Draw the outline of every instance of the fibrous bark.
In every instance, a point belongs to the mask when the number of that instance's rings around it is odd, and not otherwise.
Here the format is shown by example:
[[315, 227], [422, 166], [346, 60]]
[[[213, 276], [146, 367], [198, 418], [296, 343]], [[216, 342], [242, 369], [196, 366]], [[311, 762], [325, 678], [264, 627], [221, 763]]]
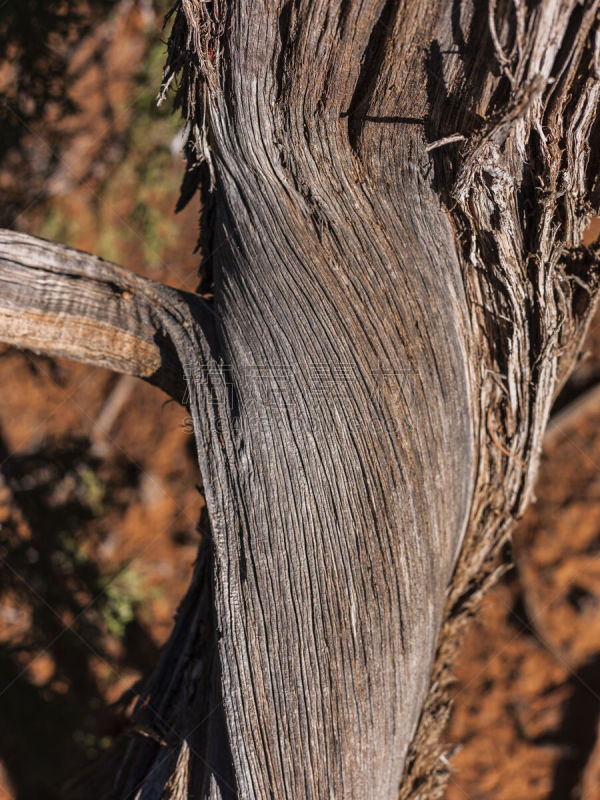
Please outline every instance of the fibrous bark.
[[210, 325], [176, 313], [184, 298], [169, 295], [168, 332], [189, 391], [211, 529], [169, 647], [139, 703], [133, 735], [107, 796], [239, 798], [380, 798], [441, 796], [445, 771], [438, 738], [447, 713], [448, 667], [465, 620], [492, 575], [494, 556], [529, 499], [551, 401], [568, 373], [594, 305], [597, 283], [596, 254], [580, 245], [585, 218], [598, 206], [599, 1], [552, 0], [475, 3], [308, 0], [179, 2], [176, 8], [164, 88], [179, 74], [178, 100], [188, 121], [190, 167], [182, 190], [185, 200], [201, 182], [211, 195], [209, 268], [215, 284]]

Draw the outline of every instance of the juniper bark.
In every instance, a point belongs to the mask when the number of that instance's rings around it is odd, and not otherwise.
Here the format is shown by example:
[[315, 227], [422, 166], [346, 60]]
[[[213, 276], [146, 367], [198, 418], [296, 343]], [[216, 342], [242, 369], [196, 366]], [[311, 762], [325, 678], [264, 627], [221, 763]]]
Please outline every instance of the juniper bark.
[[[201, 187], [205, 193], [214, 297], [211, 306], [88, 257], [5, 231], [0, 238], [0, 336], [18, 345], [99, 363], [152, 380], [178, 397], [186, 383], [211, 525], [170, 643], [138, 702], [130, 740], [112, 755], [119, 768], [95, 774], [96, 796], [153, 798], [436, 798], [443, 794], [447, 770], [439, 737], [448, 712], [447, 679], [463, 625], [494, 574], [494, 558], [529, 499], [551, 402], [568, 374], [595, 303], [598, 285], [597, 252], [580, 244], [587, 217], [599, 209], [600, 0], [454, 2], [397, 0], [179, 0], [175, 9], [163, 90], [178, 81], [177, 100], [189, 125], [189, 163], [181, 201]], [[79, 327], [91, 332], [79, 353], [70, 338]]]

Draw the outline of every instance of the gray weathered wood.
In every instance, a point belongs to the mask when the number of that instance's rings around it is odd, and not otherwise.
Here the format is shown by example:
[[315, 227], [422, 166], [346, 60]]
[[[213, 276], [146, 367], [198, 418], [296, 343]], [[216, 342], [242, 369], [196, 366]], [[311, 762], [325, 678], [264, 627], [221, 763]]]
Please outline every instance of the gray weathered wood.
[[170, 332], [198, 326], [210, 334], [212, 326], [212, 311], [199, 297], [148, 280], [92, 255], [21, 233], [0, 229], [0, 341], [50, 356], [59, 356], [143, 378], [160, 387], [180, 403], [185, 396], [185, 386], [182, 370]]
[[[198, 324], [187, 297], [153, 287], [132, 322], [117, 298], [113, 329], [149, 346], [148, 318], [165, 331], [188, 389], [212, 530], [168, 649], [142, 696], [130, 742], [106, 796], [240, 798], [439, 798], [445, 780], [438, 735], [447, 714], [448, 665], [472, 605], [490, 579], [494, 554], [529, 499], [551, 401], [568, 372], [594, 306], [598, 279], [594, 253], [580, 245], [585, 216], [598, 207], [599, 55], [598, 0], [476, 3], [321, 0], [180, 1], [177, 5], [165, 82], [181, 71], [178, 99], [190, 124], [188, 194], [201, 179], [214, 183], [210, 265], [214, 278], [213, 317]], [[0, 253], [2, 265], [12, 261], [10, 241]], [[10, 338], [14, 323], [7, 316], [3, 336]], [[22, 280], [17, 292], [22, 308], [27, 299]], [[44, 312], [38, 292], [32, 308]]]

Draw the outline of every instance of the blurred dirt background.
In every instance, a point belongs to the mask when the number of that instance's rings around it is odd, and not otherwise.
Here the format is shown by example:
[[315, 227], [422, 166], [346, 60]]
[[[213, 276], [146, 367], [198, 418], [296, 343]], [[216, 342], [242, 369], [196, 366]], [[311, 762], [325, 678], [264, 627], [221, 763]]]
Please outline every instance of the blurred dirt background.
[[[0, 346], [0, 800], [58, 800], [64, 781], [99, 756], [125, 728], [129, 689], [154, 665], [188, 582], [201, 532], [203, 503], [193, 442], [184, 411], [154, 388], [89, 367], [25, 354]], [[169, 107], [158, 109], [155, 102], [165, 50], [162, 22], [169, 0], [30, 0], [0, 3], [0, 224], [91, 251], [149, 277], [192, 292], [197, 286], [199, 201], [174, 214], [183, 167], [181, 122]], [[580, 364], [557, 402], [538, 482], [537, 501], [517, 529], [506, 563], [515, 562], [476, 616], [456, 668], [455, 709], [447, 735], [455, 770], [446, 800], [567, 800], [600, 798], [600, 388], [600, 316], [593, 322]], [[597, 221], [590, 227], [590, 239], [600, 235]]]

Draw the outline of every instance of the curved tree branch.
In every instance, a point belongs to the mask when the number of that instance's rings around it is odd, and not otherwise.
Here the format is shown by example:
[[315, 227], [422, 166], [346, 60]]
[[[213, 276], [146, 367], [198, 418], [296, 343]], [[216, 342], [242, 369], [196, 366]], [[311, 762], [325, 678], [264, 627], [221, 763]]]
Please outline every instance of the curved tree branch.
[[187, 320], [207, 331], [212, 327], [212, 312], [207, 304], [197, 297], [146, 279], [92, 255], [29, 235], [0, 229], [0, 341], [41, 354], [63, 357], [142, 378], [157, 386], [179, 402], [185, 399], [185, 378], [175, 339], [180, 340], [184, 334], [166, 330], [165, 315], [169, 306], [179, 307], [182, 325]]
[[[192, 413], [206, 498], [214, 503], [212, 483], [219, 474], [225, 474], [224, 463], [218, 452], [222, 441], [221, 420], [228, 418], [228, 391], [217, 339], [218, 318], [208, 304], [196, 296], [147, 279], [87, 253], [28, 235], [0, 228], [0, 341], [42, 354], [64, 357], [145, 379], [187, 406]], [[129, 759], [126, 770], [113, 766], [106, 796], [113, 796], [115, 781], [125, 797], [144, 776], [162, 786], [173, 771], [186, 770], [190, 746], [198, 763], [205, 766], [200, 781], [207, 784], [218, 779], [222, 797], [231, 781], [220, 699], [220, 689], [214, 639], [210, 571], [212, 564], [210, 540], [203, 540], [194, 577], [178, 613], [175, 628], [161, 660], [148, 681], [132, 720], [131, 739], [124, 749]], [[102, 793], [103, 775], [93, 777], [99, 797]], [[169, 746], [165, 753], [160, 744], [168, 740]], [[68, 791], [78, 792], [76, 780]], [[195, 700], [190, 702], [192, 687]]]
[[[165, 84], [182, 68], [179, 95], [190, 129], [188, 189], [201, 174], [198, 162], [207, 157], [215, 185], [212, 270], [218, 319], [198, 323], [202, 308], [194, 298], [138, 279], [85, 257], [75, 270], [52, 264], [49, 281], [37, 285], [34, 312], [79, 332], [88, 294], [97, 323], [92, 352], [122, 368], [132, 351], [155, 382], [163, 342], [172, 347], [187, 383], [211, 532], [168, 651], [140, 700], [138, 716], [148, 709], [154, 735], [127, 746], [107, 797], [178, 797], [187, 791], [206, 800], [286, 798], [439, 798], [444, 787], [439, 733], [447, 712], [448, 665], [468, 613], [493, 573], [493, 558], [529, 499], [552, 398], [567, 373], [594, 305], [599, 282], [592, 254], [580, 245], [584, 217], [598, 207], [599, 0], [540, 0], [525, 19], [523, 4], [496, 4], [492, 30], [476, 1], [455, 9], [440, 0], [403, 4], [382, 0], [285, 0], [200, 3], [178, 0]], [[5, 258], [11, 330], [16, 330], [14, 308], [32, 311], [27, 282], [10, 278], [15, 260]], [[19, 263], [39, 268], [39, 256], [62, 252], [38, 243]], [[106, 354], [106, 336], [128, 335], [116, 358]], [[68, 303], [53, 294], [56, 271], [66, 283]], [[65, 353], [62, 336], [48, 335], [55, 352]]]

